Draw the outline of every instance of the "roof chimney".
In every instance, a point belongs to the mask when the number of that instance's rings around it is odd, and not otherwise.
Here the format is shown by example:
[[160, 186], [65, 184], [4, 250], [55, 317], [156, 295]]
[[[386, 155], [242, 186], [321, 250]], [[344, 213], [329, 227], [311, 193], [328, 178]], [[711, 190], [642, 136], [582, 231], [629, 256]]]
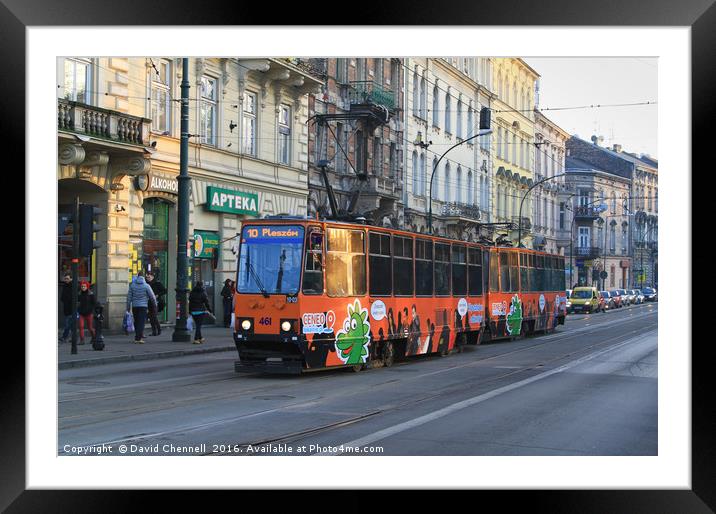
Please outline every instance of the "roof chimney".
[[598, 139], [596, 135], [592, 135], [594, 136], [591, 136], [591, 141], [592, 141], [594, 145], [598, 145]]
[[619, 153], [623, 152], [622, 151], [622, 146], [618, 144], [614, 144], [613, 147], [613, 151]]

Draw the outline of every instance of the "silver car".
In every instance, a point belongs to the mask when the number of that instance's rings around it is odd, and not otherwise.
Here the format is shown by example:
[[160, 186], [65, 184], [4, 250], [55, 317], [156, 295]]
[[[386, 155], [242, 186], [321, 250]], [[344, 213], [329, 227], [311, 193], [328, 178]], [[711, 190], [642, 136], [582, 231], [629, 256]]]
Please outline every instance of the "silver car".
[[644, 295], [641, 290], [637, 289], [635, 290], [634, 290], [636, 294], [636, 303], [639, 304], [643, 304], [645, 299]]

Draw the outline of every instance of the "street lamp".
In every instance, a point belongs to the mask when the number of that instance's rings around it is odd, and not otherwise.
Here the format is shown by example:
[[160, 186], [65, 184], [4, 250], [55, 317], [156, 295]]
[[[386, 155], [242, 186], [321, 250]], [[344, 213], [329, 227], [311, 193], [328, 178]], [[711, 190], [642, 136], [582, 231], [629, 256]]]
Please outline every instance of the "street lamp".
[[521, 243], [522, 221], [522, 215], [521, 217], [524, 201], [531, 190], [539, 185], [550, 180], [561, 177], [567, 175], [567, 173], [561, 173], [550, 177], [547, 177], [537, 182], [530, 186], [523, 196], [520, 203], [519, 215], [518, 220], [518, 242], [517, 246], [518, 248], [522, 247]]
[[[480, 114], [480, 129], [478, 133], [457, 143], [444, 152], [436, 162], [430, 177], [429, 192], [428, 232], [432, 235], [432, 187], [435, 173], [439, 164], [445, 155], [455, 148], [478, 137], [492, 133], [490, 126], [490, 111], [488, 107], [482, 107]], [[421, 144], [417, 142], [422, 148], [425, 143]], [[429, 142], [428, 145], [432, 143], [433, 142]]]

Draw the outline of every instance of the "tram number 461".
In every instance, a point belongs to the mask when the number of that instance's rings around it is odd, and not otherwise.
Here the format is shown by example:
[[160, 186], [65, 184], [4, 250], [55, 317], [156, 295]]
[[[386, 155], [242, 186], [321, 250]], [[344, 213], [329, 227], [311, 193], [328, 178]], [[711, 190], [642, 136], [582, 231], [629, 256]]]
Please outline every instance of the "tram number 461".
[[262, 317], [259, 321], [258, 323], [261, 325], [271, 325], [271, 317]]

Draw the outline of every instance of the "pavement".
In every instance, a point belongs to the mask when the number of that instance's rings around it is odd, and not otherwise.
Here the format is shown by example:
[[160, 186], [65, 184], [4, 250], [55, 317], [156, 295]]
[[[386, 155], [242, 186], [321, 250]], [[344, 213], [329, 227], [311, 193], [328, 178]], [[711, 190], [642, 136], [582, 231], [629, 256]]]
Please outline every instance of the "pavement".
[[199, 345], [188, 342], [172, 342], [173, 326], [162, 326], [162, 333], [158, 336], [151, 336], [151, 329], [145, 331], [144, 344], [135, 344], [133, 334], [125, 335], [103, 335], [105, 347], [102, 351], [94, 350], [90, 341], [89, 333], [86, 333], [85, 344], [80, 346], [78, 338], [77, 354], [71, 354], [71, 342], [58, 344], [58, 369], [62, 369], [109, 364], [121, 362], [167, 358], [204, 353], [228, 351], [236, 351], [232, 336], [231, 329], [220, 326], [202, 326], [202, 332], [205, 342]]

